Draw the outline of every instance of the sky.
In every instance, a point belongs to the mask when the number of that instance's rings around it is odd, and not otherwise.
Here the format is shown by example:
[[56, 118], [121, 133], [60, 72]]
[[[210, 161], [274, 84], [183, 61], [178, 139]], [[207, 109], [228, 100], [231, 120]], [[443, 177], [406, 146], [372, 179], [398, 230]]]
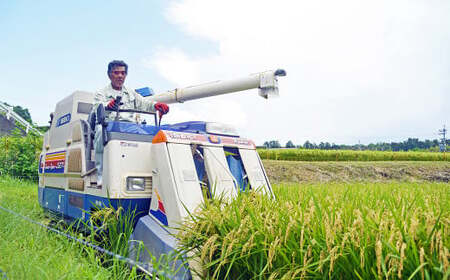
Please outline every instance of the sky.
[[298, 145], [306, 141], [345, 144], [403, 141], [410, 137], [422, 139], [436, 139], [443, 125], [450, 125], [450, 1], [427, 0], [366, 1], [362, 0], [274, 1], [254, 0], [104, 1], [0, 1], [0, 58], [2, 70], [0, 77], [0, 101], [28, 108], [34, 121], [41, 125], [46, 124], [57, 102], [78, 89], [93, 92], [109, 84], [106, 69], [109, 60], [118, 59], [126, 61], [130, 67], [126, 85], [133, 88], [152, 87], [156, 93], [215, 80], [238, 78], [252, 73], [281, 68], [286, 70], [288, 76], [279, 78], [280, 97], [266, 100], [258, 96], [257, 89], [171, 105], [169, 114], [163, 119], [163, 124], [195, 120], [215, 121], [234, 125], [243, 137], [252, 138], [257, 144], [278, 139], [283, 146], [289, 139]]

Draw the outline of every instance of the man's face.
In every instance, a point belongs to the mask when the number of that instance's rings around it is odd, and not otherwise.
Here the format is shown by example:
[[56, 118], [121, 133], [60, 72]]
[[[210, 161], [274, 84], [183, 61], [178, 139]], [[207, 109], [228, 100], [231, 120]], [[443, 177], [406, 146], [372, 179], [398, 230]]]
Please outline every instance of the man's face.
[[117, 66], [119, 67], [114, 67], [110, 73], [109, 78], [110, 78], [112, 87], [117, 90], [121, 90], [125, 80], [127, 74], [126, 73], [125, 66]]

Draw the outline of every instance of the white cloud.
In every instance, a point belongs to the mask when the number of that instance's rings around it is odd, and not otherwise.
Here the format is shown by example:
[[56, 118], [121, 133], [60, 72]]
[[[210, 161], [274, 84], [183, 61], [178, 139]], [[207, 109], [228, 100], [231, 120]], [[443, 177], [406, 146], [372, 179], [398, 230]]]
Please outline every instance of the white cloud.
[[444, 106], [448, 107], [450, 57], [447, 53], [450, 43], [449, 1], [359, 1], [236, 1], [186, 0], [171, 2], [167, 11], [167, 19], [192, 37], [211, 41], [217, 45], [217, 54], [194, 57], [180, 47], [162, 46], [151, 59], [149, 65], [157, 69], [161, 75], [176, 86], [186, 86], [205, 81], [230, 78], [279, 67], [287, 69], [288, 76], [280, 80], [281, 98], [267, 102], [256, 96], [256, 91], [246, 94], [218, 97], [175, 106], [191, 112], [198, 118], [227, 122], [239, 126], [244, 133], [259, 142], [270, 139], [291, 140], [301, 144], [307, 139], [317, 141], [356, 142], [359, 138], [363, 141], [398, 140], [411, 136], [433, 138], [432, 133], [444, 122], [450, 123], [449, 114], [444, 112]]
[[158, 70], [161, 75], [169, 81], [177, 86], [182, 86], [198, 79], [197, 75], [199, 74], [197, 68], [199, 63], [198, 63], [190, 58], [182, 51], [178, 49], [174, 48], [162, 50], [157, 50], [152, 60], [146, 59], [143, 63], [150, 67], [154, 66]]

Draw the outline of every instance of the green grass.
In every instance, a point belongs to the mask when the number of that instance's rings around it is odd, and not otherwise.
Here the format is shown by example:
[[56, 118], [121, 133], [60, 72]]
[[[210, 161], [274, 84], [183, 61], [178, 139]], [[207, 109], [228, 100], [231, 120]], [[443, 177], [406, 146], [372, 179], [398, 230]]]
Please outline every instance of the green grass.
[[[9, 279], [107, 279], [113, 276], [111, 272], [99, 265], [99, 261], [93, 254], [89, 254], [77, 245], [57, 235], [48, 232], [44, 229], [4, 212], [0, 210], [0, 269], [4, 271]], [[37, 202], [37, 185], [6, 178], [1, 178], [0, 183], [0, 205], [27, 216], [33, 219], [43, 220], [43, 214]]]
[[258, 149], [258, 153], [262, 159], [282, 160], [293, 161], [450, 161], [450, 157], [446, 153], [432, 152], [415, 152], [411, 151], [405, 152], [379, 151], [364, 151], [342, 150], [319, 150], [297, 149]]
[[[43, 228], [0, 210], [0, 269], [5, 272], [8, 279], [131, 279], [136, 278], [136, 274], [128, 269], [125, 264], [100, 256], [93, 250], [69, 240], [65, 237], [49, 232]], [[0, 177], [0, 205], [38, 221], [46, 221], [44, 214], [37, 201], [37, 184], [16, 180], [5, 177]]]
[[[107, 255], [101, 254], [93, 249], [70, 240], [63, 236], [48, 231], [44, 228], [24, 220], [18, 217], [0, 210], [0, 280], [4, 271], [9, 279], [148, 279], [142, 274], [137, 274], [136, 269], [130, 270], [128, 264]], [[128, 241], [133, 229], [134, 211], [120, 209], [103, 208], [92, 213], [92, 221], [83, 225], [91, 231], [89, 235], [72, 230], [78, 223], [70, 225], [59, 223], [59, 228], [69, 234], [85, 240], [120, 255], [127, 257], [129, 247]], [[0, 177], [0, 206], [10, 209], [18, 213], [45, 224], [50, 222], [39, 205], [37, 195], [37, 184], [8, 177]], [[169, 264], [170, 259], [164, 258], [157, 260], [152, 257], [152, 266], [160, 272], [170, 276], [174, 273]], [[156, 275], [152, 275], [151, 279], [156, 279]], [[159, 274], [159, 279], [166, 279]]]
[[182, 229], [180, 236], [184, 249], [193, 253], [196, 259], [203, 263], [202, 279], [299, 279], [306, 278], [321, 279], [325, 278], [342, 279], [375, 279], [379, 278], [398, 279], [447, 279], [449, 275], [450, 217], [450, 185], [442, 183], [392, 183], [343, 183], [299, 185], [278, 185], [274, 187], [276, 200], [270, 200], [254, 193], [242, 195], [231, 203], [218, 200], [205, 204]]

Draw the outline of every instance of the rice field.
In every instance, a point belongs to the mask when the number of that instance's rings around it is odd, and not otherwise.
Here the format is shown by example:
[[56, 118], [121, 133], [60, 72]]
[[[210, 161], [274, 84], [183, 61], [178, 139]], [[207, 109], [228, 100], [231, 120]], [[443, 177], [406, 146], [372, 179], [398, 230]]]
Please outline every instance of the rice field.
[[[450, 185], [446, 183], [405, 183], [393, 182], [371, 183], [339, 183], [321, 184], [278, 184], [273, 186], [276, 199], [272, 200], [254, 193], [241, 194], [231, 203], [217, 199], [207, 202], [179, 231], [181, 249], [201, 264], [200, 279], [401, 279], [449, 279], [449, 263]], [[0, 211], [0, 278], [3, 272], [10, 279], [143, 279], [142, 275], [137, 275], [124, 264], [114, 262], [95, 253], [91, 250]], [[45, 220], [37, 201], [37, 185], [0, 177], [0, 204], [37, 220]]]
[[431, 152], [415, 152], [411, 151], [405, 152], [379, 151], [364, 151], [342, 150], [320, 150], [298, 149], [258, 149], [258, 153], [262, 159], [297, 161], [450, 161], [450, 158], [447, 153]]
[[202, 279], [411, 279], [449, 279], [450, 215], [450, 185], [443, 183], [334, 183], [336, 184], [280, 185], [274, 186], [275, 200], [252, 193], [240, 195], [237, 200], [230, 203], [217, 199], [204, 205], [181, 230], [179, 234], [183, 249], [194, 255], [194, 259], [202, 264], [203, 269], [199, 272]]

